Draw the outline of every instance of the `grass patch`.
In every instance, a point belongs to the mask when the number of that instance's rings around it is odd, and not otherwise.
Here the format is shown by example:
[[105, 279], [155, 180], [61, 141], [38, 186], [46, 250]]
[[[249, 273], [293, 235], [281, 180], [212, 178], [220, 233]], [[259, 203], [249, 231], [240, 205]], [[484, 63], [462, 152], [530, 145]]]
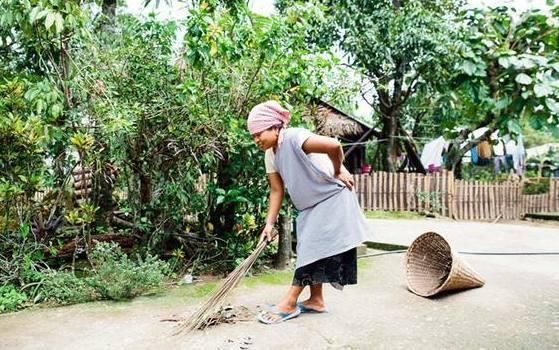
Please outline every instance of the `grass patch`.
[[[280, 285], [285, 285], [290, 284], [293, 277], [293, 271], [291, 270], [280, 271], [272, 270], [271, 271], [256, 275], [245, 277], [241, 280], [241, 285], [248, 288], [263, 284]], [[180, 288], [180, 293], [181, 297], [194, 298], [203, 298], [209, 296], [223, 280], [219, 280], [217, 281], [199, 282], [192, 285], [187, 285]]]
[[559, 213], [529, 213], [525, 214], [525, 217], [528, 218], [543, 220], [548, 220], [559, 221]]
[[192, 298], [200, 298], [205, 297], [209, 295], [217, 288], [218, 282], [203, 282], [187, 286], [184, 289], [184, 296]]
[[364, 259], [362, 258], [357, 260], [358, 271], [360, 270], [358, 269], [363, 269], [368, 268], [371, 264], [371, 259]]
[[421, 219], [425, 217], [421, 214], [416, 212], [404, 211], [387, 211], [378, 210], [374, 211], [365, 211], [366, 218], [371, 219]]
[[253, 287], [257, 285], [262, 284], [282, 285], [291, 283], [293, 276], [293, 270], [283, 270], [281, 271], [277, 270], [273, 270], [268, 272], [256, 275], [251, 276], [243, 279], [242, 284], [247, 287]]

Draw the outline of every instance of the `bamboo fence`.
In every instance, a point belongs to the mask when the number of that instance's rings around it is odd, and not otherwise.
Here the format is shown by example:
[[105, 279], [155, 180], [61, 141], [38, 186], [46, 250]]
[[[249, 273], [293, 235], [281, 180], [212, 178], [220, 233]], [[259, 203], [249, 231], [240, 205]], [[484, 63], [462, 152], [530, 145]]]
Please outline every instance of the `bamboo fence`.
[[509, 181], [498, 183], [491, 183], [480, 181], [455, 180], [452, 172], [446, 172], [425, 175], [416, 173], [396, 173], [378, 172], [362, 175], [354, 175], [356, 193], [361, 207], [367, 210], [405, 211], [430, 212], [457, 219], [470, 220], [521, 219], [525, 213], [547, 213], [559, 211], [559, 179], [551, 178], [549, 192], [544, 194], [530, 195], [522, 194], [523, 183], [519, 181]]

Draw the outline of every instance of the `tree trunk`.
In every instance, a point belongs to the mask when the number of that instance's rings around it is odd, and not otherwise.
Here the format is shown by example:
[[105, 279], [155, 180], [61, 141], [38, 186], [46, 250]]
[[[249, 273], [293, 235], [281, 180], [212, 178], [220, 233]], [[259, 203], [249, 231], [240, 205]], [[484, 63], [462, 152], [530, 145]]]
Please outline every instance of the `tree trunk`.
[[289, 209], [287, 209], [286, 215], [280, 215], [279, 220], [279, 236], [278, 251], [275, 258], [275, 268], [281, 270], [285, 269], [289, 267], [291, 257], [292, 235], [292, 227], [291, 223], [292, 217]]
[[148, 205], [151, 201], [151, 180], [149, 176], [142, 172], [142, 173], [139, 174], [140, 186], [140, 201], [143, 206]]
[[470, 130], [466, 129], [462, 130], [459, 135], [452, 143], [449, 148], [446, 164], [446, 168], [453, 171], [456, 178], [461, 179], [461, 171], [462, 159], [466, 153], [479, 143], [485, 140], [489, 140], [491, 135], [495, 130], [494, 128], [489, 128], [486, 132], [477, 138], [469, 141], [462, 147], [460, 146], [463, 142], [467, 140], [470, 132]]
[[395, 172], [397, 168], [396, 161], [399, 151], [399, 140], [396, 138], [398, 130], [399, 111], [396, 109], [390, 112], [390, 114], [383, 116], [383, 122], [382, 137], [384, 140], [380, 143], [380, 147], [384, 146], [381, 152], [382, 155], [383, 169], [389, 172]]

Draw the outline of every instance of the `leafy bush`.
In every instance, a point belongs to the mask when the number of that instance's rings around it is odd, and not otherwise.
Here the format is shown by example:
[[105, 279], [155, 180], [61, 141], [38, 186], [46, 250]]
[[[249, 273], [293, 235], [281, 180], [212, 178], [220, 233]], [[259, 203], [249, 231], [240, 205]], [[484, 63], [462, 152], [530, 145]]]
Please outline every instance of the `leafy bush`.
[[0, 286], [0, 313], [14, 311], [21, 307], [23, 303], [27, 300], [27, 295], [24, 293], [18, 291], [15, 286], [9, 284], [6, 285]]
[[526, 195], [539, 194], [544, 194], [548, 192], [549, 192], [549, 178], [539, 178], [531, 179], [529, 178], [524, 184], [523, 190], [522, 193]]
[[87, 283], [87, 279], [81, 279], [71, 272], [61, 272], [53, 271], [45, 274], [44, 279], [38, 294], [35, 298], [36, 302], [40, 300], [62, 305], [86, 302], [98, 299], [97, 293], [95, 289]]
[[167, 263], [149, 254], [143, 260], [137, 255], [137, 261], [133, 261], [125, 254], [122, 251], [118, 245], [114, 243], [98, 243], [94, 249], [91, 257], [96, 270], [91, 276], [87, 278], [87, 283], [97, 291], [102, 299], [107, 299], [120, 300], [132, 298], [143, 293], [148, 290], [154, 288], [159, 287], [166, 274], [170, 271]]
[[46, 301], [61, 305], [78, 303], [105, 299], [120, 300], [132, 298], [160, 285], [169, 270], [168, 264], [149, 254], [143, 260], [138, 256], [136, 261], [129, 258], [116, 243], [102, 243], [97, 244], [92, 251], [91, 260], [95, 269], [86, 272], [86, 276], [81, 278], [70, 272], [51, 271], [44, 273], [37, 289], [34, 301]]
[[502, 170], [499, 174], [495, 174], [495, 169], [493, 164], [483, 166], [467, 163], [462, 166], [462, 178], [465, 180], [474, 181], [497, 182], [505, 181], [509, 179], [509, 172], [511, 168], [507, 165], [506, 171]]

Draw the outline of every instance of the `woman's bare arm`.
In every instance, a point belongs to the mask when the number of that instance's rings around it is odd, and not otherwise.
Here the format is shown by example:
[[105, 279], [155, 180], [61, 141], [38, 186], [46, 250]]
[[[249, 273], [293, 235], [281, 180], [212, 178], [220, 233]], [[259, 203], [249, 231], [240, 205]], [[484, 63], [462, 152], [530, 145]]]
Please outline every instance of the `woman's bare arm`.
[[324, 153], [328, 155], [332, 162], [334, 167], [334, 175], [337, 176], [341, 172], [343, 160], [344, 159], [341, 145], [336, 139], [328, 137], [317, 135], [313, 135], [308, 138], [304, 143], [302, 147], [305, 153]]
[[278, 217], [284, 195], [284, 184], [282, 179], [279, 173], [268, 173], [268, 179], [270, 187], [270, 191], [268, 203], [268, 213], [266, 219], [266, 225], [261, 234], [260, 241], [266, 237], [269, 242], [272, 238], [272, 233], [273, 227]]
[[343, 165], [344, 156], [341, 144], [336, 139], [318, 135], [311, 135], [304, 143], [302, 147], [305, 153], [326, 153], [332, 162], [334, 169], [334, 176], [343, 182], [351, 190], [353, 187], [353, 179], [351, 175]]

